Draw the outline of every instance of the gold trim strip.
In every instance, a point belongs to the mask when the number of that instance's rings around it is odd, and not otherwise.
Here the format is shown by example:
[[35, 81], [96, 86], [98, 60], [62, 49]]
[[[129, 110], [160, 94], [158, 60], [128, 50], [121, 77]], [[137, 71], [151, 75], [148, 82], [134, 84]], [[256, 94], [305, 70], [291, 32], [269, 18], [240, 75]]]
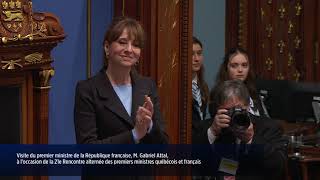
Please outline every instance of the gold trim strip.
[[122, 0], [122, 16], [125, 16], [125, 0]]
[[247, 20], [248, 12], [247, 14], [248, 7], [247, 0], [239, 0], [238, 2], [239, 7], [239, 11], [238, 28], [238, 46], [243, 47], [241, 48], [247, 49], [247, 35], [248, 31], [247, 26]]
[[91, 48], [92, 50], [91, 43], [91, 0], [87, 0], [87, 78], [90, 78], [91, 76]]
[[47, 89], [51, 89], [52, 86], [47, 86], [43, 87], [32, 87], [35, 89], [41, 89], [39, 90]]
[[313, 48], [315, 49], [314, 56], [315, 56], [314, 60], [314, 64], [318, 64], [319, 62], [319, 44], [317, 40], [314, 44], [315, 47]]

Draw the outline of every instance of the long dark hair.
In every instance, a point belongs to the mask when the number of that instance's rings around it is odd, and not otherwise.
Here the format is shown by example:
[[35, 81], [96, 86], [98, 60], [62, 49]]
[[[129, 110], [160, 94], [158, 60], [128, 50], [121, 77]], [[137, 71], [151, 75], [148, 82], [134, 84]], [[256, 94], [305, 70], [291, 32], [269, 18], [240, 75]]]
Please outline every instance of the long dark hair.
[[[213, 104], [210, 102], [214, 101], [215, 92], [217, 87], [223, 82], [229, 80], [230, 80], [228, 70], [228, 64], [229, 62], [235, 55], [240, 54], [244, 55], [248, 61], [249, 67], [249, 71], [247, 77], [244, 81], [244, 83], [248, 89], [250, 96], [256, 104], [259, 100], [255, 84], [255, 73], [254, 73], [252, 64], [248, 57], [248, 53], [243, 49], [239, 47], [235, 47], [235, 48], [230, 49], [224, 57], [223, 62], [220, 67], [216, 79], [215, 85], [211, 92], [210, 93], [210, 100], [209, 104]], [[215, 108], [209, 107], [209, 110], [211, 115], [215, 114]], [[213, 111], [211, 110], [214, 109]]]
[[[201, 98], [203, 103], [202, 104], [201, 110], [204, 111], [208, 102], [209, 96], [209, 89], [207, 84], [204, 79], [204, 68], [203, 64], [202, 64], [199, 71], [195, 72], [197, 73], [198, 80], [198, 84], [200, 88], [201, 94]], [[202, 50], [203, 48], [201, 41], [195, 37], [193, 37], [193, 44], [199, 44], [201, 48]]]

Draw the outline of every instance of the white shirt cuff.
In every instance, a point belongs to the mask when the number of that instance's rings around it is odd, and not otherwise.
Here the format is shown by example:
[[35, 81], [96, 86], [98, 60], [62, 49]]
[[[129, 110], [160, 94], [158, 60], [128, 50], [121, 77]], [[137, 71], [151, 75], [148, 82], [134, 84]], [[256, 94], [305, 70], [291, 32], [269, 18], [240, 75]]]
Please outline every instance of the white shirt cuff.
[[153, 121], [151, 121], [150, 125], [147, 132], [149, 134], [151, 132], [153, 125]]
[[138, 136], [135, 130], [136, 129], [132, 129], [133, 141], [134, 139], [135, 144], [138, 144], [139, 142]]
[[207, 132], [208, 138], [210, 144], [213, 144], [216, 139], [216, 137], [213, 133], [211, 129], [212, 128], [208, 128]]

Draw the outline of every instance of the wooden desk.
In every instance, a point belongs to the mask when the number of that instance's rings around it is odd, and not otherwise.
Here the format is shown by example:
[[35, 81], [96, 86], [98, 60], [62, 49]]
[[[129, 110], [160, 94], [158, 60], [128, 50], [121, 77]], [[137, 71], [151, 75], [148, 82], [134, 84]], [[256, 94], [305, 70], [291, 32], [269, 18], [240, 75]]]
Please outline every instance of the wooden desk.
[[[308, 156], [310, 157], [306, 157], [303, 159], [299, 160], [300, 166], [301, 164], [302, 176], [303, 180], [309, 180], [309, 174], [308, 170], [309, 170], [308, 166], [312, 163], [315, 163], [316, 167], [318, 165], [320, 168], [320, 157], [314, 157]], [[320, 179], [320, 177], [318, 176], [315, 178]], [[317, 173], [319, 172], [314, 172]]]
[[[320, 165], [320, 148], [318, 147], [301, 147], [300, 151], [303, 157], [303, 158], [294, 160], [296, 159], [292, 158], [294, 157], [289, 155], [289, 161], [291, 161], [294, 163], [298, 163], [298, 167], [301, 171], [301, 175], [303, 180], [311, 180], [309, 179], [316, 180], [320, 180], [320, 171], [319, 173]], [[292, 179], [290, 172], [292, 173], [294, 170], [290, 169], [292, 170], [289, 170], [289, 178], [287, 179]]]

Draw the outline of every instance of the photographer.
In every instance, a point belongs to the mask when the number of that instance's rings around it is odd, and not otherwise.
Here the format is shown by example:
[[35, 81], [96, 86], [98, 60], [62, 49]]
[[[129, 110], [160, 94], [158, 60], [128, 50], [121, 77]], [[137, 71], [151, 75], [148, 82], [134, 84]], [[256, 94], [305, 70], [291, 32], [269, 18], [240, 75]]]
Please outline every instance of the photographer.
[[[282, 133], [278, 124], [270, 119], [266, 120], [267, 117], [257, 116], [248, 113], [250, 98], [249, 92], [241, 80], [229, 80], [223, 82], [217, 87], [213, 103], [217, 110], [213, 119], [208, 123], [203, 125], [203, 135], [198, 137], [197, 143], [203, 144], [212, 143], [214, 159], [220, 159], [217, 163], [218, 179], [253, 179], [257, 180], [262, 179], [282, 179], [285, 171], [286, 153], [286, 141], [282, 137]], [[231, 165], [234, 168], [228, 169], [222, 167], [229, 167], [225, 164]], [[229, 157], [227, 152], [231, 152]]]

